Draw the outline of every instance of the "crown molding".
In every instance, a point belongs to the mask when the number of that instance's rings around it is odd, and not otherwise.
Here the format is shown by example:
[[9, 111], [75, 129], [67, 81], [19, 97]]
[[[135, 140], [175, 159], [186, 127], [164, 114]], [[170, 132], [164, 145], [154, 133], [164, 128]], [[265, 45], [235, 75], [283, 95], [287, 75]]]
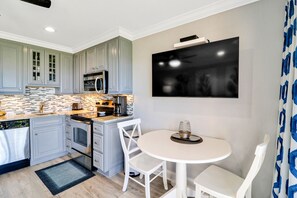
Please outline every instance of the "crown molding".
[[261, 0], [219, 0], [216, 2], [203, 7], [171, 18], [167, 20], [161, 21], [160, 23], [150, 26], [146, 27], [139, 31], [132, 32], [122, 27], [118, 27], [111, 30], [103, 33], [92, 39], [73, 48], [53, 43], [43, 41], [2, 31], [0, 31], [0, 38], [15, 41], [33, 45], [39, 46], [56, 50], [71, 53], [76, 53], [98, 44], [106, 41], [118, 36], [121, 36], [132, 41], [163, 31], [182, 25], [213, 15], [229, 10], [252, 3], [256, 2]]
[[261, 0], [227, 0], [229, 1], [224, 0], [220, 0], [218, 1], [208, 5], [177, 16], [171, 18], [167, 20], [162, 21], [159, 23], [145, 28], [139, 31], [133, 33], [133, 37], [132, 40], [136, 40], [153, 34], [167, 30], [172, 28], [192, 22], [213, 15], [229, 10], [249, 4], [256, 2]]
[[8, 40], [15, 41], [27, 44], [35, 45], [38, 46], [52, 49], [69, 53], [73, 53], [73, 49], [70, 47], [61, 45], [48, 42], [43, 41], [36, 39], [31, 38], [23, 36], [10, 33], [2, 31], [0, 31], [0, 38]]

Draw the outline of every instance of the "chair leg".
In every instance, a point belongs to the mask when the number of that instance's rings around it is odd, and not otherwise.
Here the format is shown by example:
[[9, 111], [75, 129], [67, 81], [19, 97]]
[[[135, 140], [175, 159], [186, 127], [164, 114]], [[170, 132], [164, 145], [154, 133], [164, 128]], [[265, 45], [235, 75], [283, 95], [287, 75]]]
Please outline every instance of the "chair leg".
[[196, 184], [195, 194], [195, 198], [201, 198], [202, 197], [202, 193], [200, 187]]
[[125, 162], [125, 175], [124, 182], [123, 186], [122, 191], [126, 191], [127, 189], [129, 178], [130, 168], [128, 164], [128, 163]]
[[246, 198], [252, 198], [252, 195], [251, 197], [252, 193], [251, 187], [252, 189], [251, 185], [247, 190], [246, 194]]
[[147, 174], [145, 176], [145, 192], [146, 198], [150, 198], [150, 176], [151, 175]]
[[166, 161], [164, 161], [162, 166], [163, 172], [163, 181], [164, 189], [167, 190], [168, 190], [167, 175], [167, 170]]

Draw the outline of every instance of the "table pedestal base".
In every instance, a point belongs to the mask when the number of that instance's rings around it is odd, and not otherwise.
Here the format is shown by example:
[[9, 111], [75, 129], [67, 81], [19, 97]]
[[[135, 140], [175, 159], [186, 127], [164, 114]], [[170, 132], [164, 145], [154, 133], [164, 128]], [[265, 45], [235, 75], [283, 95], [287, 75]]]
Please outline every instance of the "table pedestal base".
[[176, 197], [179, 198], [187, 198], [187, 168], [185, 163], [176, 163]]
[[162, 196], [161, 198], [187, 198], [187, 167], [185, 163], [176, 163], [176, 186]]

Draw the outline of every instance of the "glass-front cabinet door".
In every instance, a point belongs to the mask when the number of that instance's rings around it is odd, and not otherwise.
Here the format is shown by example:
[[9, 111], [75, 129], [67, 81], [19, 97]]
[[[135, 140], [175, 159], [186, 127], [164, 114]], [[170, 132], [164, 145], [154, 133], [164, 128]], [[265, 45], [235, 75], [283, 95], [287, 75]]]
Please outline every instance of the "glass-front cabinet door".
[[52, 51], [45, 51], [45, 78], [46, 80], [45, 84], [56, 86], [59, 86], [59, 53]]
[[28, 65], [28, 83], [31, 84], [44, 84], [44, 52], [42, 49], [34, 48], [30, 48], [29, 52]]

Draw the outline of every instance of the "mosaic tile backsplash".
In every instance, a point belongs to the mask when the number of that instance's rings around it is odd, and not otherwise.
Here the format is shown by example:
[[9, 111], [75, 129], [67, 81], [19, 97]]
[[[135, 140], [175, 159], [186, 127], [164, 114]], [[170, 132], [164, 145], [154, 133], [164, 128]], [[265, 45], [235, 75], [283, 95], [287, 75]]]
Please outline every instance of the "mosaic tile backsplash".
[[[1, 103], [0, 109], [4, 110], [9, 114], [26, 114], [35, 113], [39, 111], [40, 102], [45, 102], [44, 111], [50, 112], [54, 111], [55, 112], [71, 110], [72, 106], [72, 103], [77, 102], [82, 102], [84, 110], [96, 110], [95, 104], [100, 100], [104, 100], [113, 99], [112, 95], [87, 94], [65, 95], [55, 95], [55, 88], [37, 87], [26, 87], [26, 93], [23, 95], [0, 95], [0, 99]], [[133, 115], [133, 95], [127, 95], [127, 111], [128, 115]]]

